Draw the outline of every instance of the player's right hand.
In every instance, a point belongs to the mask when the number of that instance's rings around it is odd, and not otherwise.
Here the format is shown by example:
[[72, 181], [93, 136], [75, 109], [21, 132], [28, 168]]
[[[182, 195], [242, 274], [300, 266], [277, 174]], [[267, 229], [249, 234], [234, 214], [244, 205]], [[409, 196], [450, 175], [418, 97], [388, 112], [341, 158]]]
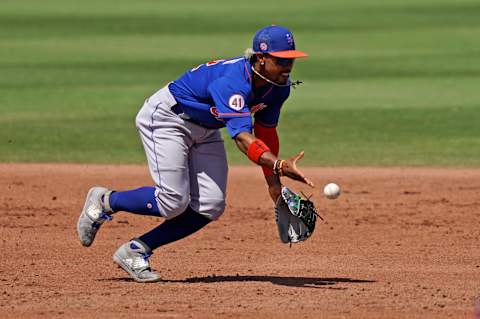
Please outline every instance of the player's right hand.
[[310, 187], [314, 187], [314, 183], [307, 178], [306, 178], [304, 174], [296, 167], [296, 162], [301, 159], [304, 155], [304, 151], [301, 151], [301, 152], [294, 156], [286, 160], [285, 159], [281, 169], [283, 174], [283, 175], [293, 179], [304, 183], [310, 186]]

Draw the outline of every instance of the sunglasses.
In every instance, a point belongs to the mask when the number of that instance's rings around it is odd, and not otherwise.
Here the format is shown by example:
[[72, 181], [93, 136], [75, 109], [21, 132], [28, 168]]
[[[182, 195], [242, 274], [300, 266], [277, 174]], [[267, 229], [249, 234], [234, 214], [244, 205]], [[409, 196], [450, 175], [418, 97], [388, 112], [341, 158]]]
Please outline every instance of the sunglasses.
[[272, 57], [276, 64], [280, 66], [286, 67], [292, 65], [294, 61], [294, 59], [290, 58], [281, 58], [275, 57], [271, 55], [268, 56]]

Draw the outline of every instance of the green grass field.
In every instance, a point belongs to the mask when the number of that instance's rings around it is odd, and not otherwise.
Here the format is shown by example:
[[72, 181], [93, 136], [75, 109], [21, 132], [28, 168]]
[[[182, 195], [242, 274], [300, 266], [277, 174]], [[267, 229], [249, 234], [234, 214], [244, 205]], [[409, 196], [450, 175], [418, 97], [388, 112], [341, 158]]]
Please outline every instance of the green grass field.
[[[480, 166], [480, 154], [480, 3], [476, 1], [425, 0], [265, 1], [260, 2], [202, 1], [65, 1], [2, 0], [0, 4], [0, 162], [52, 162], [145, 163], [144, 154], [134, 126], [134, 117], [146, 97], [189, 68], [211, 59], [238, 56], [249, 44], [257, 28], [273, 23], [289, 26], [295, 35], [298, 48], [309, 53], [311, 57], [296, 64], [293, 76], [304, 81], [286, 103], [279, 128], [284, 157], [303, 149], [307, 152], [303, 165], [395, 165]], [[231, 142], [226, 141], [232, 163], [248, 163]]]

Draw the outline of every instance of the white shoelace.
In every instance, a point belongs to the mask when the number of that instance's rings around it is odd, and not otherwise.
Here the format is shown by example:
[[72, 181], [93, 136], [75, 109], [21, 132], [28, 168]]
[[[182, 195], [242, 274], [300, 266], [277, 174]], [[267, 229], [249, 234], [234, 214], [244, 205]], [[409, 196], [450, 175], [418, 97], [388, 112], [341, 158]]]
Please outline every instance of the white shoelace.
[[140, 270], [145, 269], [150, 267], [149, 264], [148, 257], [150, 256], [145, 256], [141, 255], [143, 256], [138, 256], [134, 257], [132, 264], [132, 268], [138, 270], [136, 269]]

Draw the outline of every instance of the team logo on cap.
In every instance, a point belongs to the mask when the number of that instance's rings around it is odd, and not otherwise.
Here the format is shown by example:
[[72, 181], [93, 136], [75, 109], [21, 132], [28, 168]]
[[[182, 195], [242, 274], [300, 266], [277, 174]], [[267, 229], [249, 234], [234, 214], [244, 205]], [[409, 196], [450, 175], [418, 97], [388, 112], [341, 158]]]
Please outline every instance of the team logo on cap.
[[292, 35], [290, 33], [286, 33], [285, 37], [286, 36], [287, 43], [291, 46], [293, 46], [294, 42]]
[[266, 51], [268, 48], [268, 47], [267, 43], [263, 42], [261, 43], [260, 44], [260, 48], [262, 51]]

